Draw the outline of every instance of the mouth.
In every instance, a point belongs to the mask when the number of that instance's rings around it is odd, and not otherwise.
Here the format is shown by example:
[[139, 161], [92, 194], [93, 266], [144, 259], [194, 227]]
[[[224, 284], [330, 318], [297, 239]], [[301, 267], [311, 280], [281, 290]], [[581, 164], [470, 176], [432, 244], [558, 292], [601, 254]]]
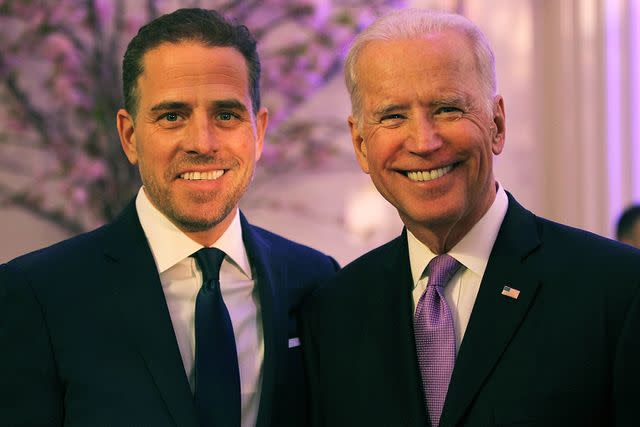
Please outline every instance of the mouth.
[[419, 170], [407, 171], [404, 173], [410, 180], [418, 182], [424, 182], [433, 180], [441, 177], [449, 173], [457, 165], [455, 164], [444, 167], [428, 170]]
[[202, 180], [210, 181], [215, 180], [221, 177], [225, 172], [224, 168], [219, 170], [217, 170], [202, 172], [196, 171], [190, 172], [186, 172], [179, 175], [179, 178], [182, 179], [192, 181], [204, 181]]

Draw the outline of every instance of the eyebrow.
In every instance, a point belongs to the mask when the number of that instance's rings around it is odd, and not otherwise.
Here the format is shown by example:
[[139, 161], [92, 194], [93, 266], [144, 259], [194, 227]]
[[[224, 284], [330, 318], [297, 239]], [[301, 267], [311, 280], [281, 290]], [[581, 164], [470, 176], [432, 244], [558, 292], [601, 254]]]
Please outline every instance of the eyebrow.
[[[211, 108], [216, 109], [228, 109], [246, 112], [247, 110], [246, 106], [243, 103], [236, 99], [230, 98], [232, 99], [226, 99], [218, 100], [211, 102]], [[164, 101], [152, 106], [150, 110], [153, 112], [161, 111], [174, 110], [183, 110], [191, 108], [189, 103], [184, 102], [180, 101]]]
[[405, 110], [409, 107], [408, 106], [407, 104], [392, 104], [388, 105], [384, 105], [380, 107], [374, 111], [374, 116], [381, 116], [394, 112], [401, 110]]
[[432, 107], [436, 107], [450, 105], [468, 105], [468, 100], [466, 96], [452, 95], [454, 96], [445, 96], [441, 98], [432, 101], [428, 104]]
[[236, 99], [224, 99], [222, 100], [218, 100], [211, 103], [212, 107], [219, 109], [228, 109], [241, 111], [246, 113], [247, 109], [243, 103]]
[[187, 103], [178, 101], [164, 101], [166, 102], [161, 102], [151, 107], [152, 112], [160, 111], [173, 110], [181, 110], [189, 108], [189, 106]]

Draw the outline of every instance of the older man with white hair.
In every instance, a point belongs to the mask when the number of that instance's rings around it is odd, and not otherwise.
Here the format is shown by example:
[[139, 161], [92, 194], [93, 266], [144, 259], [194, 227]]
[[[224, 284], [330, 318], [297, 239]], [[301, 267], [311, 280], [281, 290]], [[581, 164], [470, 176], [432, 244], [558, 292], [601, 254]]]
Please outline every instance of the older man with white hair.
[[369, 175], [379, 192], [395, 207], [405, 226], [399, 237], [354, 261], [318, 290], [305, 310], [304, 345], [310, 382], [315, 426], [480, 426], [502, 425], [577, 426], [637, 425], [637, 388], [640, 381], [640, 252], [610, 240], [537, 217], [519, 204], [494, 178], [492, 163], [505, 147], [505, 103], [497, 92], [492, 49], [478, 27], [462, 16], [425, 10], [400, 10], [381, 18], [359, 35], [349, 52], [345, 75], [353, 106], [349, 124], [356, 156], [362, 170]]

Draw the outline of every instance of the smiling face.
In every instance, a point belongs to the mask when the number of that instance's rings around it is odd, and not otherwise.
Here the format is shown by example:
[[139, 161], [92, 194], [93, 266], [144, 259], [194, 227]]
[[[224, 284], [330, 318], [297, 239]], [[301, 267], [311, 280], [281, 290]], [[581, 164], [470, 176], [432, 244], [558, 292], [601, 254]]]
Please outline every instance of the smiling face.
[[252, 111], [246, 63], [241, 53], [231, 47], [212, 47], [190, 41], [176, 44], [165, 43], [147, 52], [143, 58], [144, 70], [137, 82], [138, 109], [134, 118], [125, 110], [118, 111], [117, 122], [122, 146], [130, 162], [138, 165], [145, 192], [154, 206], [179, 228], [193, 239], [204, 245], [210, 245], [224, 232], [233, 218], [239, 200], [246, 190], [253, 176], [256, 162], [261, 154], [268, 113], [262, 108], [255, 116]]
[[444, 253], [457, 243], [489, 209], [495, 197], [496, 190], [492, 167], [492, 157], [502, 152], [505, 131], [503, 102], [501, 97], [492, 98], [482, 91], [475, 60], [466, 38], [457, 32], [445, 31], [422, 38], [388, 41], [376, 40], [365, 46], [356, 64], [359, 89], [362, 95], [361, 117], [349, 119], [354, 147], [360, 166], [371, 178], [378, 190], [398, 211], [401, 218], [409, 230], [435, 253]]

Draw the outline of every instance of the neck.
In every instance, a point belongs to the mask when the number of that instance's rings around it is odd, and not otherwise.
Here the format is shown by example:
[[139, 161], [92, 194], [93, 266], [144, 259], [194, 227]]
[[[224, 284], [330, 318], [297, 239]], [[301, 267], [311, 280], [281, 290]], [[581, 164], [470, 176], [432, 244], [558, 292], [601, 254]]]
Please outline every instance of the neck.
[[222, 220], [206, 230], [197, 230], [199, 231], [187, 230], [179, 227], [184, 234], [194, 241], [206, 247], [212, 246], [225, 232], [229, 228], [238, 212], [238, 208], [236, 207]]
[[421, 225], [416, 225], [405, 223], [408, 230], [421, 242], [429, 248], [434, 254], [438, 255], [446, 253], [452, 248], [467, 234], [470, 229], [459, 230], [454, 227], [432, 227]]
[[430, 249], [433, 253], [437, 255], [449, 252], [457, 243], [464, 238], [475, 225], [487, 212], [491, 207], [496, 198], [497, 184], [495, 185], [496, 191], [492, 191], [484, 200], [479, 209], [474, 209], [475, 213], [468, 216], [463, 215], [453, 218], [448, 218], [442, 221], [436, 222], [416, 222], [401, 214], [401, 218], [406, 227], [416, 238]]

